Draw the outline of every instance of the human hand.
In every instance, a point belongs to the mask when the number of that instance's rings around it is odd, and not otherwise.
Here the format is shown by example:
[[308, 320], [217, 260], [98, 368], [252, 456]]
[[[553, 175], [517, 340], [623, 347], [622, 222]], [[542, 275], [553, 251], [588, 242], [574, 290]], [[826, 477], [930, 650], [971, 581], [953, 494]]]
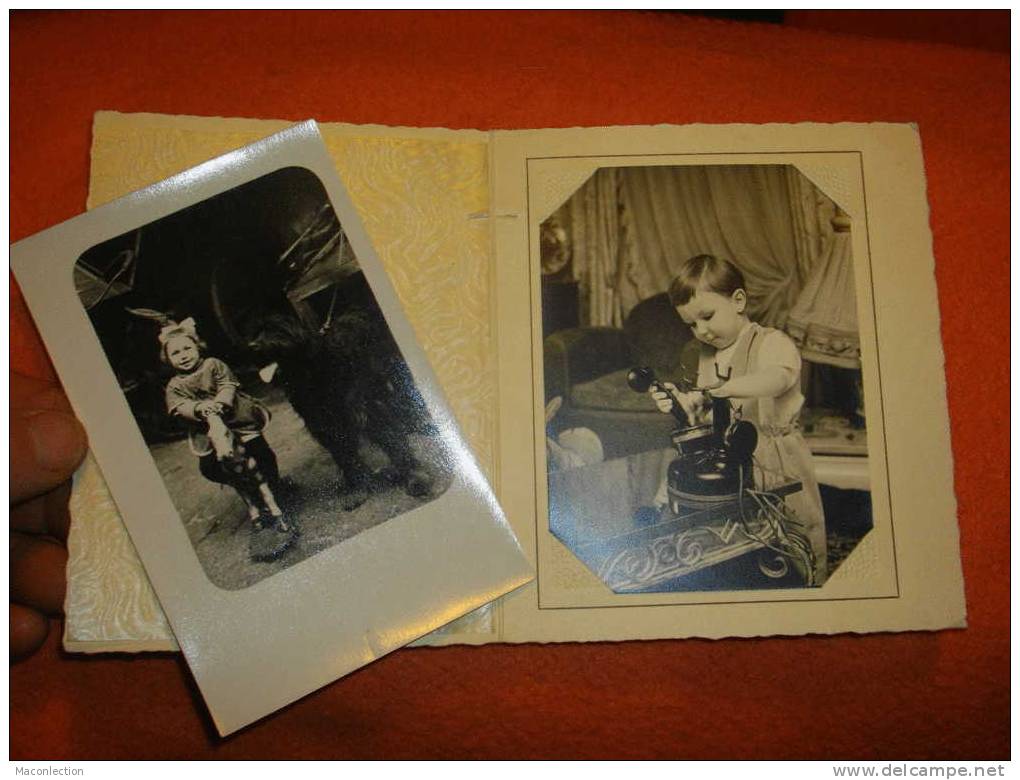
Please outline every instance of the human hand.
[[678, 404], [691, 424], [697, 424], [705, 414], [707, 402], [702, 392], [680, 392], [674, 383], [662, 383], [664, 390], [653, 390], [652, 394], [660, 411], [671, 412], [674, 404]]
[[200, 401], [195, 404], [195, 415], [200, 418], [204, 418], [210, 415], [221, 415], [224, 409], [223, 405], [211, 399], [209, 400]]
[[57, 385], [12, 373], [10, 377], [10, 650], [11, 661], [29, 656], [41, 646], [49, 631], [48, 615], [61, 613], [64, 595], [67, 553], [65, 547], [69, 518], [67, 507], [70, 490], [70, 477], [85, 455], [87, 444], [84, 430], [75, 418], [66, 397]]
[[699, 391], [693, 391], [678, 394], [678, 400], [691, 425], [699, 424], [704, 421], [708, 413], [709, 402], [705, 394]]
[[649, 391], [660, 412], [669, 414], [673, 409], [676, 397], [679, 393], [675, 384], [667, 382], [651, 384]]

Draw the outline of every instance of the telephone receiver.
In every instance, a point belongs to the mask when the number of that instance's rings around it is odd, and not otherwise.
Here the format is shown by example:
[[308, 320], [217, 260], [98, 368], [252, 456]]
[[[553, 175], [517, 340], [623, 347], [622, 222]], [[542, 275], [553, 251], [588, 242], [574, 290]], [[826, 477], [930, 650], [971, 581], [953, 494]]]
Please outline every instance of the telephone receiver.
[[689, 427], [692, 423], [683, 410], [676, 393], [666, 388], [650, 367], [635, 367], [628, 372], [627, 379], [628, 386], [636, 392], [645, 393], [652, 389], [666, 393], [674, 401], [670, 412], [682, 427]]
[[[730, 404], [724, 399], [712, 398], [713, 426], [719, 441], [742, 457], [750, 457], [757, 445], [758, 436], [756, 427], [749, 422], [732, 418]], [[667, 393], [674, 401], [671, 413], [682, 427], [687, 427], [692, 424], [683, 410], [675, 392], [668, 390], [650, 367], [634, 367], [627, 374], [628, 387], [637, 392], [644, 393], [651, 389]]]

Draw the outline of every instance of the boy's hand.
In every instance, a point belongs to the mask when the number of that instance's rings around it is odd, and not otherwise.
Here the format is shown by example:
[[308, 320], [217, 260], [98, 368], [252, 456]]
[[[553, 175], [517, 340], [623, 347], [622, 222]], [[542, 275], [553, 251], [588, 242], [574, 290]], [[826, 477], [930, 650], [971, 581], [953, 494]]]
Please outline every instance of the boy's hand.
[[69, 478], [84, 457], [87, 445], [85, 434], [59, 387], [53, 384], [10, 373], [10, 652], [12, 661], [30, 655], [44, 642], [49, 629], [47, 615], [59, 613], [63, 603], [67, 554], [64, 545], [68, 523], [67, 503], [70, 491]]
[[679, 395], [678, 390], [674, 384], [669, 382], [663, 382], [660, 389], [659, 385], [653, 385], [649, 391], [660, 412], [670, 414], [674, 406], [674, 395]]
[[680, 405], [687, 416], [689, 422], [693, 425], [703, 422], [707, 415], [709, 402], [705, 395], [699, 391], [691, 391], [693, 392], [679, 393], [679, 399]]
[[707, 400], [703, 393], [697, 391], [689, 392], [680, 392], [673, 383], [666, 382], [662, 383], [664, 390], [650, 390], [651, 394], [659, 410], [664, 413], [670, 413], [675, 404], [679, 404], [691, 424], [698, 424], [706, 414]]

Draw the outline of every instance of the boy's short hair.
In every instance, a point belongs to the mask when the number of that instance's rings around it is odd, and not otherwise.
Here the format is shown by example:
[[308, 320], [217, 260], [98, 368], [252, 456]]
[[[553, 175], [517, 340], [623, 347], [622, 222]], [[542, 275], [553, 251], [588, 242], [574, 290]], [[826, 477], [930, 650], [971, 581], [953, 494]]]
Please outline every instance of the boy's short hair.
[[697, 291], [713, 292], [727, 296], [739, 289], [746, 289], [745, 280], [740, 270], [730, 261], [707, 254], [702, 254], [690, 258], [684, 262], [669, 287], [668, 294], [671, 304], [675, 308], [687, 304]]

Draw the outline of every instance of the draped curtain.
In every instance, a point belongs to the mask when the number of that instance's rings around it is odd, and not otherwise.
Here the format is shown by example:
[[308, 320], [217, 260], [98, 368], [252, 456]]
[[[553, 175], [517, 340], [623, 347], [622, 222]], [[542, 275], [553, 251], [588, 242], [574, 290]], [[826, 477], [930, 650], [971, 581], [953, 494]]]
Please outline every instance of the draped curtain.
[[582, 316], [587, 318], [586, 324], [622, 327], [624, 315], [637, 301], [624, 300], [622, 296], [623, 280], [630, 263], [625, 256], [626, 241], [622, 233], [621, 214], [625, 208], [620, 191], [621, 177], [616, 169], [601, 169], [564, 205], [568, 212], [566, 220], [571, 227], [571, 247], [574, 279], [579, 282]]
[[[848, 239], [833, 239], [834, 203], [790, 165], [722, 165], [718, 166], [659, 166], [599, 169], [564, 207], [561, 221], [569, 226], [573, 278], [579, 282], [584, 324], [621, 326], [628, 312], [639, 302], [666, 290], [683, 260], [698, 254], [711, 254], [734, 261], [746, 278], [751, 318], [770, 327], [786, 328], [792, 311], [798, 311], [795, 333], [823, 333], [833, 325], [844, 333], [851, 324], [847, 312], [856, 310]], [[836, 311], [839, 323], [826, 322], [821, 329], [809, 326], [819, 318], [824, 319]], [[798, 301], [806, 289], [813, 295], [810, 301]], [[815, 351], [825, 360], [825, 348]]]

